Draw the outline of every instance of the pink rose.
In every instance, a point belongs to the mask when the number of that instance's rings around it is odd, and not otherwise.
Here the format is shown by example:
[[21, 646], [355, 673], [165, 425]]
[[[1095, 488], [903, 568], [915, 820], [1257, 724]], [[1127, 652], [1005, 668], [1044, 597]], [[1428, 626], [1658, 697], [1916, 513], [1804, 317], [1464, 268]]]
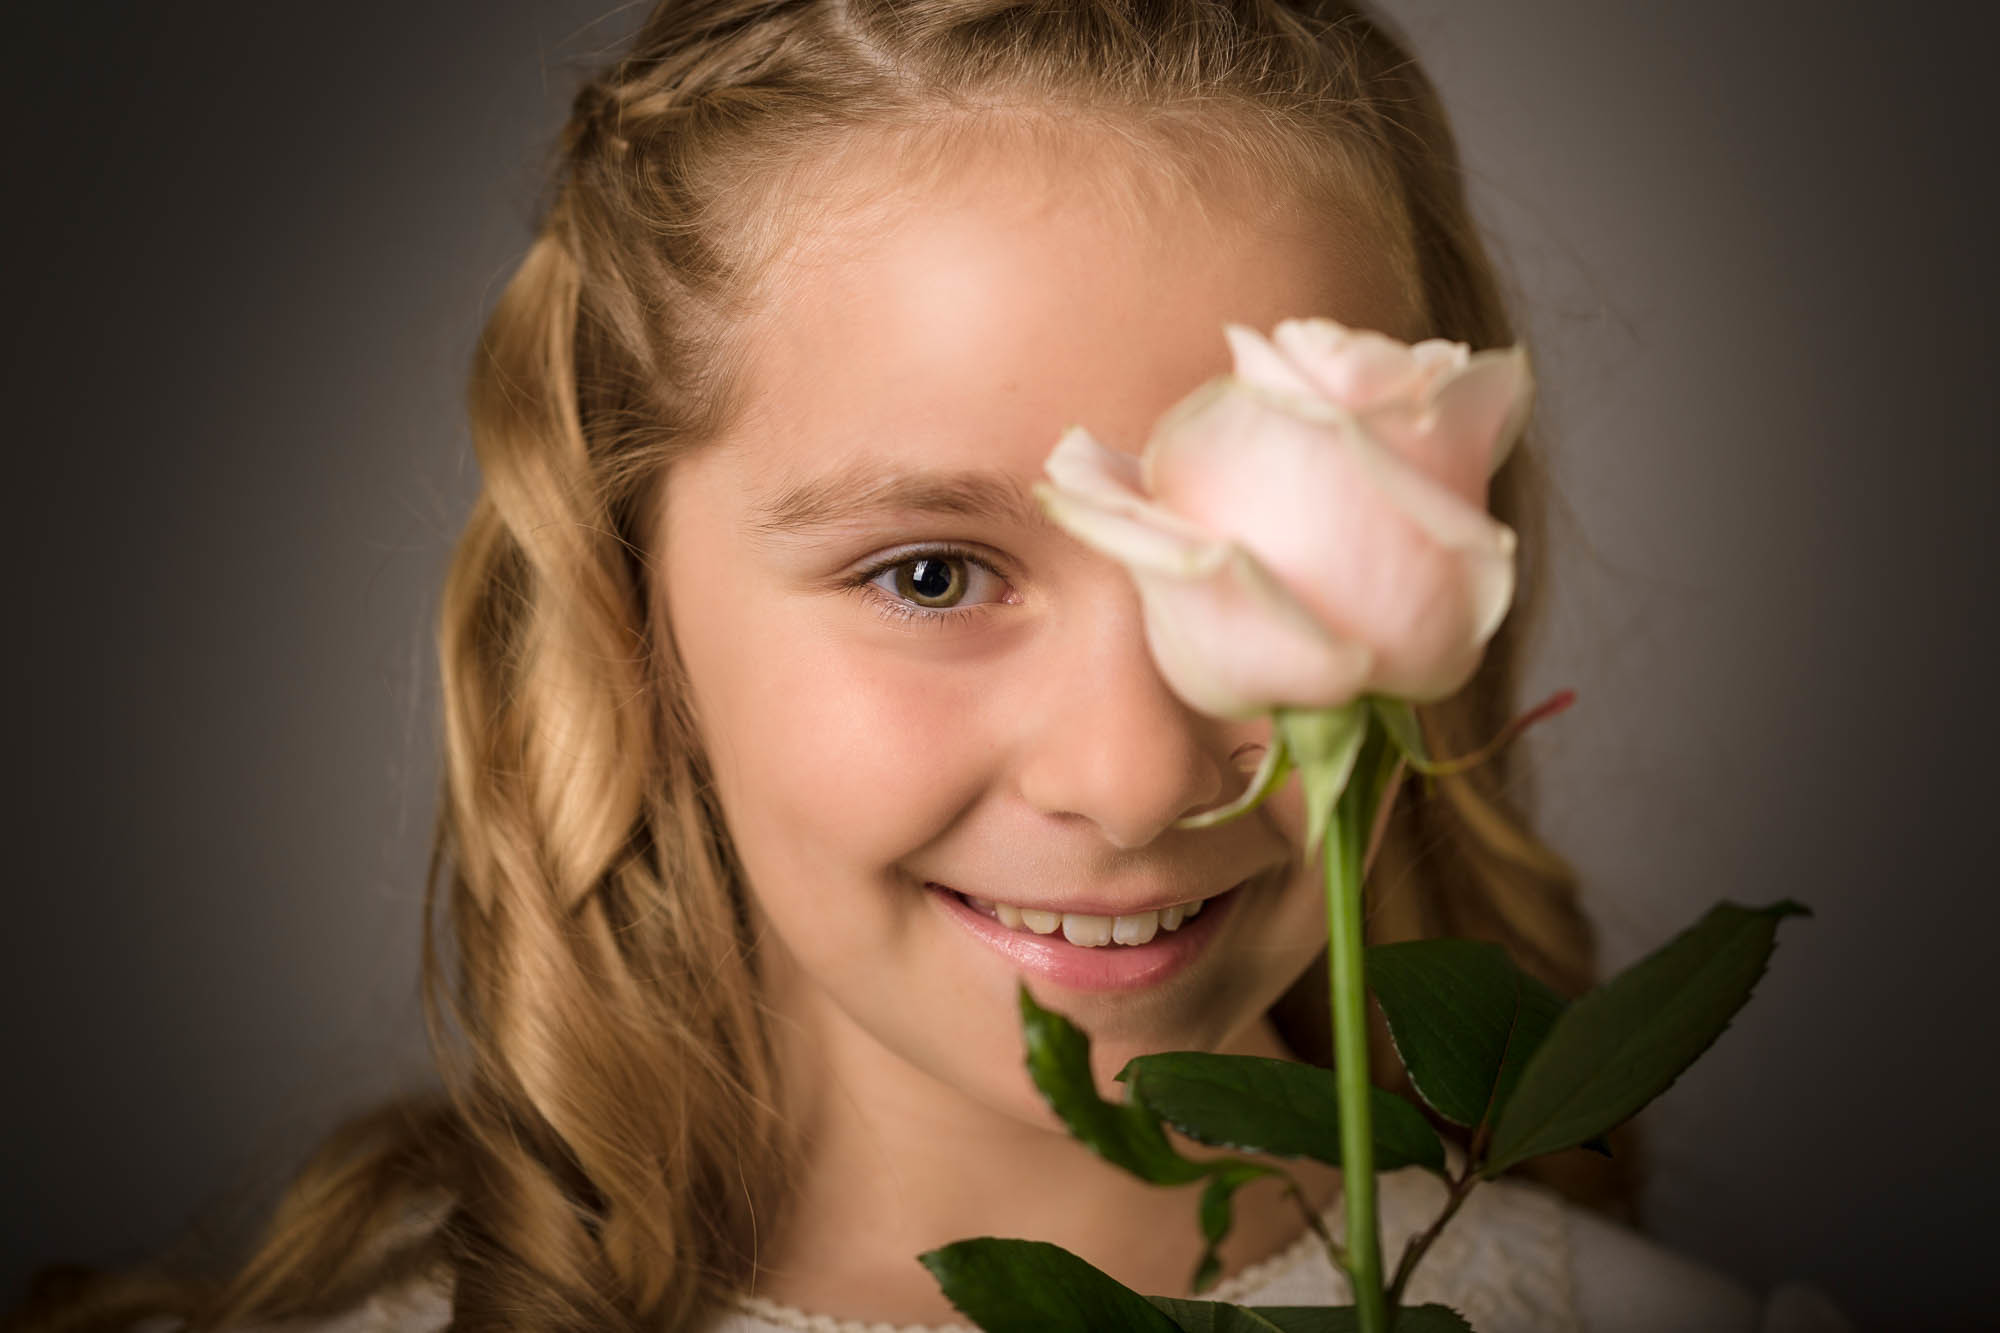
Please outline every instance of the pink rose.
[[1245, 718], [1277, 708], [1336, 708], [1368, 693], [1419, 702], [1448, 697], [1470, 679], [1513, 597], [1515, 533], [1486, 513], [1487, 485], [1524, 426], [1533, 387], [1521, 348], [1471, 353], [1465, 344], [1435, 339], [1412, 345], [1322, 319], [1281, 321], [1270, 342], [1243, 326], [1226, 326], [1235, 372], [1212, 379], [1163, 415], [1139, 457], [1105, 448], [1079, 426], [1066, 432], [1044, 465], [1053, 483], [1035, 487], [1044, 508], [1065, 530], [1128, 567], [1141, 593], [1149, 645], [1165, 679], [1191, 706], [1213, 715]]

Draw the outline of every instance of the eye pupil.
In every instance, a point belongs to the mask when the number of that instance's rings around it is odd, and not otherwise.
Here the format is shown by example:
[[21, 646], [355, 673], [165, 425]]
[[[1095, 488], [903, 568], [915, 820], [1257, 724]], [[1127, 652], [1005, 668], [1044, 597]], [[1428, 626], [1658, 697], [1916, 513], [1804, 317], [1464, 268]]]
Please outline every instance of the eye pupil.
[[954, 562], [932, 558], [913, 560], [907, 568], [910, 572], [904, 581], [910, 593], [922, 601], [943, 601], [957, 591], [962, 580], [956, 574]]

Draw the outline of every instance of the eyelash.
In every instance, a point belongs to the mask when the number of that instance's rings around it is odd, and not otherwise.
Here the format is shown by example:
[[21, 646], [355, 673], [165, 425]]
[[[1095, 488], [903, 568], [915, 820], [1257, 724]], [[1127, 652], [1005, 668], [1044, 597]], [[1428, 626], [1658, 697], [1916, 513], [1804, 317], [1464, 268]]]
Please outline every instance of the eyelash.
[[847, 585], [872, 603], [877, 612], [892, 622], [911, 623], [933, 628], [943, 628], [954, 622], [967, 620], [1000, 604], [995, 602], [979, 603], [960, 608], [924, 608], [873, 586], [873, 581], [885, 572], [927, 559], [955, 559], [977, 566], [1004, 582], [1004, 575], [990, 562], [964, 547], [948, 543], [903, 552], [854, 575]]

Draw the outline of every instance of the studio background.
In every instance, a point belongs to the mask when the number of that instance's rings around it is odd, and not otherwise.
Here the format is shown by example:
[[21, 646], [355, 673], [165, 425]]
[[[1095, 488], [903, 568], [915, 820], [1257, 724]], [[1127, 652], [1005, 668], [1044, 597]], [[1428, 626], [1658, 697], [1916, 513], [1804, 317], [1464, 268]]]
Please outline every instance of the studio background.
[[[477, 486], [460, 403], [480, 320], [519, 257], [575, 67], [641, 17], [591, 0], [290, 7], [237, 3], [46, 6], [10, 15], [6, 466], [30, 614], [8, 657], [24, 667], [26, 833], [1, 946], [0, 1278], [8, 1302], [40, 1261], [131, 1262], [187, 1230], [236, 1236], [335, 1119], [429, 1078], [416, 996], [417, 920], [437, 770], [431, 623], [448, 550]], [[1997, 1303], [1992, 1039], [1996, 910], [1992, 858], [1994, 431], [1988, 21], [1849, 5], [1392, 2], [1455, 116], [1474, 190], [1537, 359], [1543, 439], [1568, 512], [1553, 527], [1554, 588], [1523, 702], [1574, 686], [1578, 706], [1528, 735], [1547, 836], [1581, 869], [1611, 971], [1654, 947], [1716, 900], [1802, 899], [1756, 997], [1712, 1051], [1646, 1114], [1655, 1173], [1643, 1210], [1655, 1235], [1758, 1286], [1789, 1276], [1817, 1281], [1869, 1328], [1974, 1329]]]

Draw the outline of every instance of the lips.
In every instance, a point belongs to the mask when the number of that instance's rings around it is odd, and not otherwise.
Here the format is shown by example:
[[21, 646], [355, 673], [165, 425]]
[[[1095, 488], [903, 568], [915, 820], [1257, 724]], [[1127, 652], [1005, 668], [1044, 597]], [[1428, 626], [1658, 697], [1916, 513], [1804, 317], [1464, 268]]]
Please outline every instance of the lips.
[[[1200, 913], [1208, 898], [1174, 902], [1161, 908], [1139, 909], [1113, 914], [1074, 910], [1038, 909], [988, 901], [973, 895], [954, 890], [965, 904], [1011, 929], [1049, 935], [1059, 931], [1070, 944], [1086, 947], [1105, 947], [1115, 942], [1121, 946], [1137, 946], [1150, 942], [1160, 931], [1173, 932]], [[926, 886], [945, 889], [949, 887], [933, 883]]]
[[1114, 991], [1139, 989], [1159, 984], [1191, 965], [1217, 936], [1242, 895], [1233, 887], [1206, 900], [1200, 912], [1172, 931], [1160, 930], [1144, 944], [1108, 943], [1096, 946], [1072, 944], [1060, 930], [1042, 934], [1029, 929], [1015, 929], [974, 907], [959, 890], [931, 882], [925, 886], [929, 899], [952, 921], [1017, 972], [1024, 972], [1063, 987], [1081, 991]]

